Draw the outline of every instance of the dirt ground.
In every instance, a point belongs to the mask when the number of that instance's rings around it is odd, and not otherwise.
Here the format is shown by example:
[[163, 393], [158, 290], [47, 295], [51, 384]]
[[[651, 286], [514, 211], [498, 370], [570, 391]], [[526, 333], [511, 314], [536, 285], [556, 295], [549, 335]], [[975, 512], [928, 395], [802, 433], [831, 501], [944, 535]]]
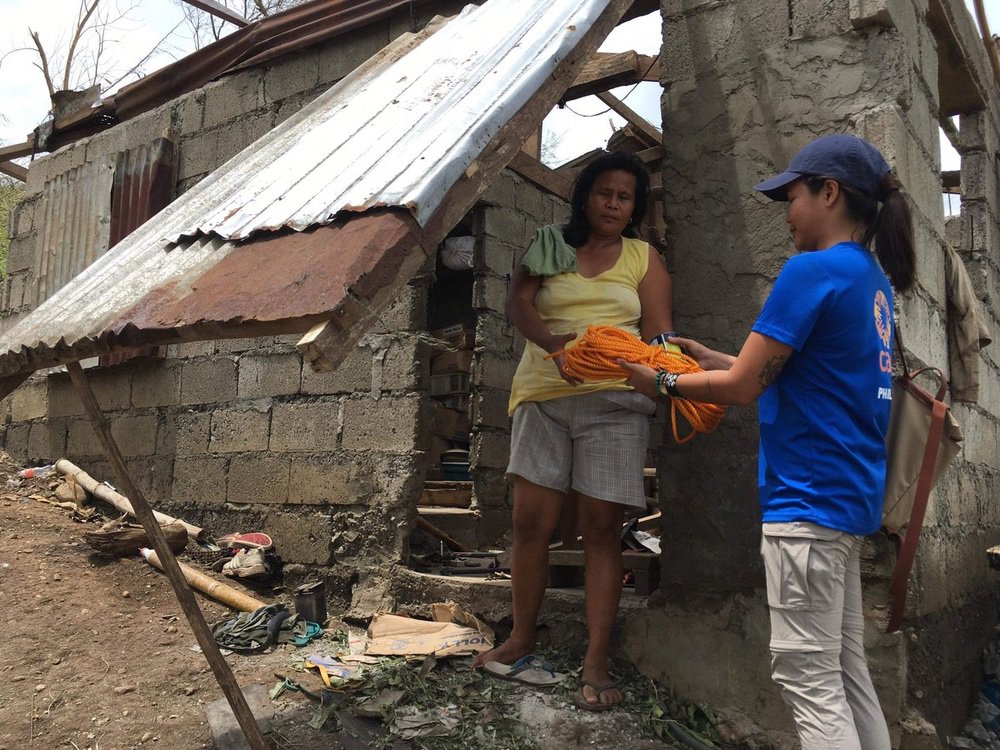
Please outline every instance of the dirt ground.
[[[105, 750], [155, 747], [180, 750], [215, 747], [205, 713], [206, 704], [223, 697], [203, 655], [191, 649], [197, 644], [165, 576], [137, 557], [110, 559], [95, 554], [81, 536], [98, 526], [74, 520], [72, 511], [47, 503], [57, 479], [17, 480], [5, 455], [0, 454], [0, 601], [5, 602], [3, 637], [0, 641], [0, 750], [48, 749]], [[645, 750], [669, 748], [641, 730], [634, 715], [623, 710], [599, 715], [578, 711], [562, 696], [472, 674], [461, 660], [437, 668], [449, 672], [458, 704], [477, 691], [491, 696], [475, 716], [477, 742], [470, 746], [485, 748], [577, 748], [599, 746]], [[271, 739], [278, 749], [452, 747], [445, 739], [410, 743], [389, 737], [380, 721], [355, 719], [350, 711], [339, 711], [318, 730], [308, 726], [318, 707], [301, 693], [286, 691], [275, 699]], [[302, 670], [301, 659], [310, 651], [323, 651], [323, 641], [300, 650], [288, 645], [264, 655], [227, 655], [238, 684], [272, 687], [281, 673], [310, 689], [322, 688], [319, 678]], [[495, 738], [496, 705], [508, 713], [523, 739]], [[196, 594], [209, 625], [233, 615], [227, 608]]]

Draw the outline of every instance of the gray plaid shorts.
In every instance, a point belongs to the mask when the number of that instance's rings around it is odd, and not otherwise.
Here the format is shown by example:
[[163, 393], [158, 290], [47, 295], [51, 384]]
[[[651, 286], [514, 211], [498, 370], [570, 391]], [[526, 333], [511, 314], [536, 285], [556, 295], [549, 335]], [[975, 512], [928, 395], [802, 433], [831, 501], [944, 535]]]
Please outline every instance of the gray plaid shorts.
[[642, 480], [649, 434], [649, 418], [655, 411], [655, 404], [640, 394], [628, 391], [598, 391], [539, 402], [522, 402], [513, 414], [510, 461], [507, 470], [508, 479], [515, 475], [542, 486], [566, 492], [572, 489], [583, 495], [632, 507], [645, 508], [646, 503]]

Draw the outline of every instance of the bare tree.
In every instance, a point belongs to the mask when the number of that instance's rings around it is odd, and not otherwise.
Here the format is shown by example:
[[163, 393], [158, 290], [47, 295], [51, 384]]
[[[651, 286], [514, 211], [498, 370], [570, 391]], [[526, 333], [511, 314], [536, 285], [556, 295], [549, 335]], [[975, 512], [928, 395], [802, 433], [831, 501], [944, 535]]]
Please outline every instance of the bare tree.
[[565, 134], [564, 132], [557, 133], [550, 128], [545, 128], [540, 149], [540, 161], [547, 166], [552, 167], [556, 166], [558, 162], [558, 154], [559, 148]]
[[139, 6], [139, 0], [80, 0], [76, 18], [69, 34], [69, 41], [65, 48], [59, 43], [46, 47], [39, 33], [29, 28], [29, 34], [38, 59], [34, 64], [41, 72], [50, 97], [54, 97], [58, 92], [86, 89], [96, 97], [101, 89], [107, 90], [113, 88], [129, 77], [141, 77], [150, 58], [157, 52], [171, 52], [166, 44], [178, 26], [166, 34], [138, 61], [128, 66], [124, 73], [118, 73], [122, 67], [119, 61], [113, 58], [111, 52], [120, 34], [127, 33], [134, 13]]
[[[196, 48], [200, 48], [218, 40], [232, 29], [232, 25], [225, 21], [204, 11], [197, 9], [183, 0], [175, 0], [176, 4], [181, 8]], [[249, 21], [256, 21], [300, 4], [307, 0], [217, 0], [220, 4], [237, 12]]]

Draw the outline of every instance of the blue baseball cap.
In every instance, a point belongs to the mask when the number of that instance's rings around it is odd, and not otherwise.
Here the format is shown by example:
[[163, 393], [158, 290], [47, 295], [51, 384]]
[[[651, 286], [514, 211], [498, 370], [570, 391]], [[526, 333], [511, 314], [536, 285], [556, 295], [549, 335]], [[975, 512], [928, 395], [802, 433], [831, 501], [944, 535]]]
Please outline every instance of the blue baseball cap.
[[847, 184], [874, 198], [882, 181], [891, 168], [877, 148], [866, 141], [853, 135], [838, 134], [821, 137], [808, 144], [795, 155], [785, 171], [756, 185], [755, 189], [773, 200], [787, 201], [787, 189], [790, 184], [803, 177], [813, 176], [830, 178]]

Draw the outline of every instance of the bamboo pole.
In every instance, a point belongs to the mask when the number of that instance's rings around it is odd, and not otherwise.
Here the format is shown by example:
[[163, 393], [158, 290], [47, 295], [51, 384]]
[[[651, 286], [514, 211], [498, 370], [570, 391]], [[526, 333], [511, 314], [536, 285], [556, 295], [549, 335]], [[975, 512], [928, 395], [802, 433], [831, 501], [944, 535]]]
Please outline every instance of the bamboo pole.
[[[245, 612], [252, 612], [267, 605], [266, 603], [258, 600], [232, 587], [186, 565], [178, 562], [178, 565], [186, 580], [193, 588], [235, 609]], [[150, 564], [162, 571], [164, 567], [154, 550], [147, 548], [143, 548], [139, 551]]]
[[984, 45], [998, 85], [1000, 85], [1000, 51], [998, 51], [997, 45], [992, 36], [987, 21], [983, 0], [974, 0], [975, 9]]
[[[71, 477], [89, 493], [110, 504], [119, 510], [132, 516], [137, 516], [129, 499], [114, 490], [106, 484], [99, 482], [90, 475], [66, 459], [59, 459], [55, 464], [56, 470], [65, 475]], [[206, 530], [183, 521], [154, 510], [153, 514], [160, 526], [180, 524], [187, 530], [188, 535], [200, 541]]]
[[182, 610], [227, 700], [251, 750], [273, 750], [272, 746], [265, 738], [231, 670], [221, 654], [208, 625], [154, 515], [141, 490], [133, 479], [87, 379], [78, 361], [66, 364], [68, 372], [94, 431], [102, 443], [106, 455], [120, 483], [130, 498], [136, 514], [159, 557]]

